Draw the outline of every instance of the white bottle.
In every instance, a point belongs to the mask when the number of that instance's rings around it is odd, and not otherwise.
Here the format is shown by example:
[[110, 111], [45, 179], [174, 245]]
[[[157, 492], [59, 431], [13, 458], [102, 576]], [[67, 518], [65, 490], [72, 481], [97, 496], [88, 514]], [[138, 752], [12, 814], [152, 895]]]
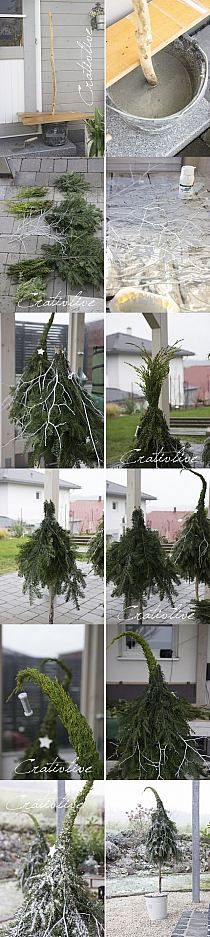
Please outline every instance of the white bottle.
[[179, 186], [179, 194], [180, 198], [185, 199], [190, 199], [193, 197], [194, 185], [194, 173], [195, 167], [191, 165], [184, 165], [181, 170]]

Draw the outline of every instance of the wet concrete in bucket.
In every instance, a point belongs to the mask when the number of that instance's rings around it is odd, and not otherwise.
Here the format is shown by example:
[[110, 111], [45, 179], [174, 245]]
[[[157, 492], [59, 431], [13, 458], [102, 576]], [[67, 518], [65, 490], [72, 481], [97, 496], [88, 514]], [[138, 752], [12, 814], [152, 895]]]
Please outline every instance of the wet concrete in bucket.
[[114, 84], [111, 89], [112, 100], [118, 109], [138, 117], [157, 119], [164, 118], [182, 111], [191, 102], [194, 95], [194, 83], [188, 66], [170, 50], [166, 49], [155, 56], [155, 70], [158, 81], [157, 85], [153, 87], [149, 86], [145, 79], [141, 69], [137, 68]]

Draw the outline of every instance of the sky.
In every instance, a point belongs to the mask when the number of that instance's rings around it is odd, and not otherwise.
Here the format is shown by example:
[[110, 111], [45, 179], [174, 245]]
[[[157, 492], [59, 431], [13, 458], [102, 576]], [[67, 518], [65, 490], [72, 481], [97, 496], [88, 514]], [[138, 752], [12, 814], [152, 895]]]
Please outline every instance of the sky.
[[[80, 499], [98, 499], [100, 495], [103, 499], [104, 491], [104, 469], [78, 469], [60, 470], [59, 475], [60, 479], [73, 483], [80, 486], [80, 490], [75, 491], [71, 490], [70, 496], [70, 500], [73, 501]], [[38, 469], [44, 473], [45, 469]]]
[[[168, 340], [170, 345], [177, 341], [180, 343], [180, 346], [194, 353], [198, 359], [206, 358], [210, 352], [210, 316], [205, 313], [199, 315], [187, 313], [182, 313], [178, 314], [168, 314]], [[106, 319], [106, 328], [107, 334], [113, 333], [121, 331], [125, 333], [128, 328], [132, 328], [132, 334], [147, 339], [151, 339], [151, 330], [142, 314], [120, 314], [108, 313]]]
[[[126, 813], [136, 808], [137, 804], [141, 804], [144, 808], [150, 808], [155, 806], [154, 796], [151, 791], [145, 791], [145, 787], [151, 782], [140, 781], [115, 781], [106, 781], [106, 825], [109, 826], [109, 822], [115, 820], [119, 821], [126, 818]], [[192, 781], [162, 781], [158, 782], [152, 781], [151, 784], [157, 790], [161, 797], [167, 810], [171, 811], [182, 812], [188, 815], [190, 820], [191, 815], [192, 785]], [[209, 814], [210, 820], [210, 781], [200, 781], [200, 814]]]
[[3, 647], [9, 649], [36, 656], [41, 659], [48, 656], [55, 657], [64, 653], [76, 650], [80, 650], [84, 647], [85, 625], [76, 624], [69, 627], [69, 625], [60, 625], [55, 628], [49, 625], [40, 625], [36, 624], [36, 627], [29, 627], [28, 624], [22, 625], [3, 625]]
[[[30, 321], [40, 323], [44, 323], [48, 321], [50, 313], [50, 309], [45, 313], [40, 313], [37, 311], [32, 314], [30, 310]], [[68, 324], [69, 318], [69, 312], [63, 312], [55, 313], [54, 324]], [[29, 317], [28, 312], [24, 312], [20, 311], [15, 313], [15, 320], [18, 322], [29, 322]], [[96, 320], [103, 318], [103, 314], [90, 312], [85, 312], [85, 322], [87, 323], [95, 319]]]
[[[187, 470], [171, 469], [173, 470], [162, 469], [158, 471], [151, 469], [142, 469], [141, 482], [142, 491], [148, 494], [156, 496], [157, 500], [153, 502], [147, 502], [147, 513], [154, 510], [171, 510], [175, 507], [179, 510], [191, 510], [196, 507], [201, 488], [201, 484], [200, 479], [191, 474]], [[126, 469], [106, 469], [107, 480], [127, 486], [127, 473]], [[210, 475], [209, 470], [202, 469], [202, 473], [208, 482], [210, 481]]]

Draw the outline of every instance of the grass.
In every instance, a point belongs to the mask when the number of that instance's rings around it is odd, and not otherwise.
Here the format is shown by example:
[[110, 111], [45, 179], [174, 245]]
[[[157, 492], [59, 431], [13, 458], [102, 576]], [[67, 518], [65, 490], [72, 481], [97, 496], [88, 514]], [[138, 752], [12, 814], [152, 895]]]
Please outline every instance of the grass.
[[189, 419], [198, 417], [198, 419], [202, 417], [210, 418], [210, 407], [202, 406], [198, 407], [196, 407], [188, 409], [176, 409], [176, 408], [171, 410], [169, 415], [173, 418], [189, 418]]
[[18, 551], [21, 545], [27, 539], [24, 537], [19, 538], [11, 538], [3, 540], [4, 539], [0, 540], [0, 575], [6, 573], [15, 571], [17, 568], [17, 559]]
[[[130, 415], [124, 415], [111, 418], [107, 417], [106, 423], [107, 443], [107, 466], [117, 462], [127, 453], [133, 448], [136, 428], [141, 420], [142, 413], [138, 412]], [[199, 417], [207, 414], [207, 408], [202, 407], [191, 410], [184, 410], [182, 411], [172, 410], [170, 415], [178, 418], [180, 416], [195, 416]], [[204, 437], [183, 436], [183, 440], [189, 440], [197, 442], [204, 442]], [[173, 427], [171, 431], [173, 435]], [[180, 431], [180, 439], [182, 437]]]
[[[21, 544], [26, 542], [26, 537], [22, 537], [18, 538], [9, 538], [4, 540], [0, 540], [0, 576], [7, 573], [17, 571], [17, 561], [18, 551]], [[86, 560], [86, 556], [84, 552], [77, 550], [77, 560], [84, 561]]]

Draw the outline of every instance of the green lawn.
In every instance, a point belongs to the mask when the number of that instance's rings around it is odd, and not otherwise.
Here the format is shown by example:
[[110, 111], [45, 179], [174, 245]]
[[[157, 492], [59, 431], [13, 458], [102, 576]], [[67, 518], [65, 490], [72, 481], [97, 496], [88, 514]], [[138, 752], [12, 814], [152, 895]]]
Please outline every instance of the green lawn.
[[26, 537], [22, 537], [18, 538], [11, 538], [3, 540], [2, 538], [0, 541], [0, 575], [9, 572], [15, 571], [17, 568], [17, 556], [19, 548], [22, 543], [26, 541]]
[[[17, 567], [17, 556], [19, 548], [21, 544], [26, 542], [26, 536], [21, 538], [11, 538], [3, 540], [0, 539], [0, 575], [10, 572], [16, 571]], [[76, 556], [77, 554], [77, 560], [84, 561], [86, 560], [86, 553], [78, 550]]]
[[183, 417], [186, 418], [199, 418], [203, 417], [210, 418], [210, 407], [202, 406], [199, 407], [187, 409], [172, 409], [170, 412], [170, 416], [178, 419]]
[[140, 421], [141, 417], [140, 413], [136, 413], [129, 415], [125, 415], [118, 417], [111, 418], [107, 417], [107, 464], [111, 464], [118, 461], [121, 457], [133, 447], [134, 437], [136, 428]]
[[[107, 417], [106, 422], [107, 457], [107, 466], [117, 462], [129, 452], [133, 447], [136, 427], [141, 422], [142, 412], [138, 412], [130, 415], [125, 414], [121, 416], [113, 417]], [[170, 416], [178, 418], [184, 416], [191, 417], [195, 416], [199, 417], [208, 415], [208, 408], [204, 407], [188, 410], [172, 410]], [[201, 441], [204, 442], [204, 437], [188, 437], [184, 436], [183, 439], [197, 442]], [[173, 433], [173, 429], [170, 431]]]

